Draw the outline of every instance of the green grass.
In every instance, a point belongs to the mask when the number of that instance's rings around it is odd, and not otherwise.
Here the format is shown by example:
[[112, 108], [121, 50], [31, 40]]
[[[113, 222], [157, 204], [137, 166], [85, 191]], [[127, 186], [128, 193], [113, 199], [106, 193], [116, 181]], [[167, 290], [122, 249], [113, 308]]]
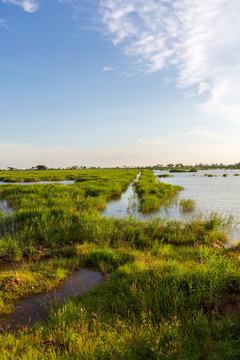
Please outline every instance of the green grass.
[[135, 188], [137, 193], [140, 198], [140, 210], [145, 212], [158, 209], [161, 205], [173, 199], [182, 188], [182, 187], [164, 183], [162, 182], [157, 182], [156, 176], [149, 170], [142, 170], [141, 175], [139, 179], [135, 184]]
[[157, 176], [160, 178], [166, 178], [173, 177], [173, 175], [167, 174], [161, 174]]
[[[0, 213], [0, 316], [6, 316], [13, 311], [14, 305], [20, 300], [33, 294], [44, 293], [58, 287], [73, 269], [88, 268], [113, 275], [84, 297], [76, 297], [65, 302], [56, 303], [46, 321], [38, 324], [32, 329], [25, 329], [15, 334], [0, 333], [0, 356], [2, 360], [17, 359], [29, 360], [36, 359], [85, 359], [89, 360], [106, 359], [116, 360], [120, 359], [221, 360], [239, 360], [240, 316], [239, 310], [240, 292], [240, 247], [226, 249], [222, 247], [227, 238], [226, 231], [231, 224], [231, 217], [225, 218], [212, 214], [207, 218], [200, 217], [186, 223], [158, 218], [147, 222], [129, 218], [118, 219], [101, 217], [97, 209], [105, 206], [107, 199], [119, 195], [136, 176], [138, 170], [124, 170], [88, 171], [76, 184], [65, 186], [56, 184], [23, 186], [19, 185], [0, 185], [0, 198], [7, 200], [14, 210], [11, 214]], [[147, 210], [175, 196], [180, 189], [158, 182], [151, 172], [143, 171], [136, 189]]]
[[34, 330], [21, 332], [15, 335], [0, 335], [0, 347], [2, 359], [135, 359], [184, 359], [188, 360], [208, 359], [237, 360], [239, 355], [239, 346], [240, 320], [238, 303], [239, 299], [239, 267], [237, 262], [233, 260], [228, 250], [210, 248], [205, 246], [195, 247], [179, 247], [159, 244], [151, 253], [147, 251], [135, 251], [130, 258], [122, 257], [121, 249], [115, 251], [96, 249], [85, 249], [87, 259], [101, 259], [105, 264], [113, 262], [113, 276], [86, 296], [75, 298], [64, 303], [59, 303], [50, 314], [47, 321], [36, 326]]
[[80, 182], [99, 180], [99, 174], [101, 174], [101, 177], [110, 177], [113, 173], [121, 175], [121, 174], [126, 173], [129, 169], [86, 169], [84, 170], [34, 170], [12, 171], [1, 171], [0, 177], [0, 181], [6, 182], [7, 183], [11, 182], [16, 183], [30, 182], [49, 181], [74, 181], [76, 180]]
[[181, 199], [179, 202], [180, 207], [183, 212], [189, 212], [194, 210], [196, 206], [195, 200], [191, 199]]

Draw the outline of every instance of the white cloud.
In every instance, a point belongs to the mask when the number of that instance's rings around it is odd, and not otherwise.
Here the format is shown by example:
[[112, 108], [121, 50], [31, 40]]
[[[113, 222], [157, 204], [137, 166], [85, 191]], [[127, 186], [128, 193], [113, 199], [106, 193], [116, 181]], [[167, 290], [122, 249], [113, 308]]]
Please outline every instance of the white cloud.
[[111, 66], [106, 66], [104, 67], [103, 67], [101, 71], [103, 72], [114, 71], [115, 69]]
[[172, 67], [177, 69], [177, 83], [180, 88], [186, 88], [193, 87], [198, 89], [193, 94], [209, 98], [203, 100], [199, 110], [213, 116], [237, 122], [240, 122], [240, 73], [238, 65], [240, 61], [240, 24], [239, 20], [240, 14], [240, 0], [234, 0], [147, 0], [100, 0], [100, 10], [105, 28], [105, 35], [111, 39], [114, 45], [121, 47], [124, 53], [134, 59], [137, 70], [145, 73], [158, 71]]
[[34, 0], [1, 0], [3, 3], [16, 5], [21, 7], [27, 12], [31, 13], [35, 12], [38, 8], [38, 3]]
[[7, 25], [8, 21], [5, 19], [0, 19], [0, 28], [3, 27], [1, 28], [9, 29], [8, 24]]

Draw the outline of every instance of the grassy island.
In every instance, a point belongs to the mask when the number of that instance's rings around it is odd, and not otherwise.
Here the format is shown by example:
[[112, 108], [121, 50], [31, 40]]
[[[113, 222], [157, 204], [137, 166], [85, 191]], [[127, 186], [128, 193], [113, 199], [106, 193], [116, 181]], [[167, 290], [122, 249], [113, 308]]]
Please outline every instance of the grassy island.
[[172, 200], [176, 196], [179, 191], [183, 189], [182, 187], [164, 183], [162, 182], [157, 182], [157, 179], [153, 172], [149, 170], [143, 170], [139, 179], [135, 184], [137, 194], [140, 198], [140, 210], [144, 212], [151, 210], [158, 209], [162, 203], [163, 205], [167, 201]]

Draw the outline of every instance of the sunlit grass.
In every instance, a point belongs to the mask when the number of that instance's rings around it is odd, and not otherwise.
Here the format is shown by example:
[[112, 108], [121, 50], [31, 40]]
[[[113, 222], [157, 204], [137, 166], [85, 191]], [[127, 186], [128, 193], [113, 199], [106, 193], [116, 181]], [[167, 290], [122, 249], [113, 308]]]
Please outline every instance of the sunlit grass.
[[183, 212], [189, 212], [194, 210], [196, 206], [196, 203], [194, 199], [181, 199], [179, 202], [180, 207]]
[[143, 170], [139, 179], [135, 184], [136, 191], [140, 199], [140, 210], [146, 212], [146, 211], [155, 210], [159, 208], [161, 204], [163, 204], [167, 200], [173, 199], [179, 191], [183, 189], [182, 187], [164, 183], [162, 182], [157, 182], [156, 176], [149, 170]]
[[[29, 186], [7, 185], [0, 187], [0, 199], [6, 199], [15, 212], [9, 214], [0, 213], [0, 257], [2, 266], [0, 274], [0, 315], [6, 315], [13, 311], [15, 303], [27, 296], [49, 291], [59, 286], [72, 270], [87, 267], [108, 275], [104, 283], [98, 286], [86, 296], [55, 304], [46, 321], [36, 325], [33, 329], [26, 329], [16, 334], [0, 334], [0, 359], [70, 359], [144, 359], [197, 360], [204, 359], [237, 360], [239, 356], [239, 335], [240, 331], [239, 298], [240, 290], [239, 245], [228, 250], [222, 247], [227, 238], [226, 232], [232, 221], [231, 217], [222, 218], [215, 213], [206, 218], [198, 217], [187, 223], [157, 218], [146, 222], [129, 217], [121, 219], [105, 218], [96, 210], [106, 204], [107, 199], [119, 195], [136, 176], [138, 170], [120, 170], [115, 172], [110, 170], [105, 172], [85, 172], [76, 184], [66, 186], [50, 184], [46, 186], [38, 185]], [[143, 172], [143, 177], [136, 185], [142, 204], [142, 210], [152, 209], [176, 194], [180, 189], [156, 182], [153, 173]]]

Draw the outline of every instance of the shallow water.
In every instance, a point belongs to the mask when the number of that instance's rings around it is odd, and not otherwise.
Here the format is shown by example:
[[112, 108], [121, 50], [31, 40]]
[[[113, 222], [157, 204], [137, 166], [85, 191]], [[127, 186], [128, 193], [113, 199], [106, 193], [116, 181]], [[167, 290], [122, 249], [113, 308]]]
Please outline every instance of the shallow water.
[[1, 200], [0, 203], [0, 211], [4, 212], [5, 213], [9, 213], [13, 212], [13, 210], [8, 204], [7, 200]]
[[[195, 174], [193, 173], [173, 173], [174, 177], [161, 179], [163, 182], [175, 185], [179, 185], [184, 187], [184, 190], [179, 193], [179, 199], [188, 198], [193, 198], [196, 202], [196, 212], [207, 213], [216, 212], [225, 216], [233, 215], [238, 219], [240, 219], [240, 176], [233, 176], [237, 173], [240, 175], [240, 170], [230, 170], [226, 171], [220, 170], [214, 170], [204, 171], [202, 170]], [[204, 176], [204, 174], [209, 174], [214, 176], [212, 177]], [[164, 172], [155, 171], [156, 175]], [[227, 177], [223, 177], [223, 174], [227, 174]]]
[[70, 181], [47, 181], [31, 182], [4, 182], [0, 181], [0, 185], [26, 185], [43, 184], [60, 184], [67, 185], [72, 184], [76, 181], [72, 181], [68, 180]]
[[[160, 178], [159, 181], [175, 185], [183, 186], [184, 190], [179, 192], [177, 199], [166, 206], [162, 206], [159, 210], [147, 213], [138, 212], [138, 201], [132, 183], [128, 188], [126, 192], [117, 200], [112, 200], [108, 202], [105, 210], [101, 212], [103, 216], [110, 217], [124, 217], [130, 214], [138, 219], [145, 220], [158, 217], [174, 220], [191, 221], [192, 218], [201, 215], [207, 216], [216, 211], [221, 216], [226, 216], [233, 215], [235, 220], [234, 225], [230, 232], [230, 237], [235, 241], [240, 238], [240, 229], [238, 224], [240, 217], [240, 176], [234, 176], [234, 174], [240, 174], [240, 170], [210, 170], [208, 171], [200, 171], [197, 173], [172, 173], [173, 177], [167, 178]], [[183, 213], [179, 206], [179, 201], [184, 198], [190, 198], [195, 200], [196, 204], [196, 208], [193, 212], [187, 213]], [[169, 173], [165, 171], [155, 171], [156, 175]], [[211, 177], [203, 176], [206, 174], [214, 175]], [[228, 177], [222, 177], [226, 173]]]
[[2, 332], [12, 332], [24, 327], [33, 326], [37, 322], [46, 318], [53, 305], [54, 301], [63, 301], [69, 299], [75, 295], [84, 295], [97, 285], [103, 282], [104, 276], [98, 272], [84, 269], [75, 271], [64, 281], [61, 287], [51, 292], [30, 297], [23, 300], [15, 306], [15, 311], [11, 315], [0, 324]]

